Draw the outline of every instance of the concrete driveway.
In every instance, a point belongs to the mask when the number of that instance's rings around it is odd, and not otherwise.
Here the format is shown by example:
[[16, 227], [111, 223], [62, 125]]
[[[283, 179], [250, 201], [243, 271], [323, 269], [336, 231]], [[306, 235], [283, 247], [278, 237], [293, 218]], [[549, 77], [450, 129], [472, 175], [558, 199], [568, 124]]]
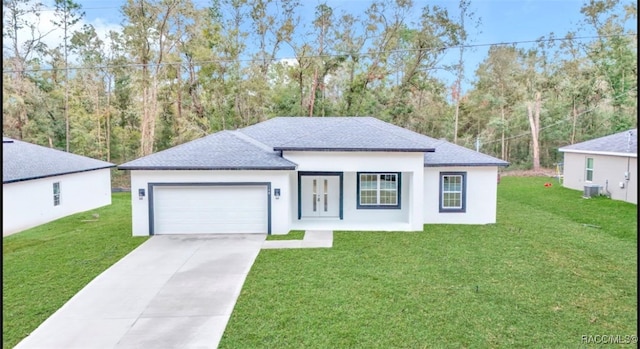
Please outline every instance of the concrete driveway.
[[43, 323], [30, 335], [17, 345], [17, 349], [36, 348], [83, 348], [217, 348], [245, 279], [265, 239], [266, 235], [240, 234], [224, 235], [154, 236], [97, 277]]

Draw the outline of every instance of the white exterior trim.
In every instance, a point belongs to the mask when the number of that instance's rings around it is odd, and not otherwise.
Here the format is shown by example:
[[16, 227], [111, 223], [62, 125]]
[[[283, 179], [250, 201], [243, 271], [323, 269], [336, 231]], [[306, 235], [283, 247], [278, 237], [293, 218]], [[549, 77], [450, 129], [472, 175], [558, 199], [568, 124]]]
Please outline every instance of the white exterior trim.
[[[496, 222], [497, 202], [497, 183], [498, 167], [495, 166], [491, 167], [483, 166], [485, 167], [428, 167], [424, 169], [424, 224], [492, 224]], [[439, 212], [440, 198], [440, 190], [439, 188], [441, 172], [466, 172], [466, 199], [465, 212]]]
[[[565, 153], [564, 158], [563, 181], [562, 185], [567, 188], [583, 191], [586, 184], [597, 185], [601, 187], [601, 194], [610, 196], [612, 199], [626, 201], [637, 205], [638, 188], [637, 185], [638, 174], [637, 163], [637, 158], [631, 157], [610, 156], [587, 153]], [[594, 158], [593, 177], [591, 181], [587, 181], [586, 177], [585, 164], [587, 158]]]
[[629, 157], [633, 157], [637, 158], [637, 153], [626, 153], [614, 152], [598, 151], [584, 150], [580, 150], [566, 149], [560, 148], [559, 150], [560, 152], [573, 153], [585, 154], [602, 155], [612, 156]]
[[149, 201], [153, 197], [153, 229], [153, 234], [206, 234], [214, 232], [227, 233], [269, 233], [269, 210], [270, 186], [263, 184], [246, 184], [238, 183], [238, 185], [210, 185], [206, 184], [198, 185], [152, 185]]
[[[148, 190], [150, 183], [269, 183], [272, 192], [280, 188], [281, 198], [270, 197], [271, 211], [270, 217], [272, 234], [285, 234], [292, 230], [320, 229], [325, 230], [394, 231], [424, 231], [424, 224], [488, 224], [496, 222], [497, 179], [498, 166], [424, 167], [424, 153], [398, 152], [335, 152], [313, 151], [283, 151], [283, 157], [297, 164], [297, 170], [131, 170], [133, 236], [144, 236], [150, 234], [149, 209], [149, 193], [139, 200], [138, 189]], [[322, 173], [340, 173], [342, 177], [342, 211], [340, 217], [298, 217], [300, 206], [298, 200], [299, 172], [322, 175]], [[357, 172], [400, 173], [400, 208], [357, 208]], [[439, 212], [439, 190], [440, 172], [466, 172], [466, 212]]]
[[[294, 190], [290, 190], [290, 176], [293, 171], [268, 171], [238, 170], [234, 171], [228, 170], [222, 171], [200, 170], [152, 170], [148, 171], [135, 170], [131, 172], [132, 210], [132, 232], [134, 236], [148, 236], [150, 232], [149, 207], [149, 183], [211, 183], [266, 182], [271, 183], [271, 190], [280, 189], [281, 197], [277, 200], [271, 194], [271, 234], [285, 234], [289, 232], [290, 212], [290, 205], [292, 198], [297, 194]], [[145, 197], [139, 200], [138, 189], [145, 189]]]
[[[327, 223], [327, 226], [336, 227], [342, 226], [387, 224], [391, 226], [390, 230], [423, 231], [423, 200], [422, 195], [415, 195], [423, 192], [423, 181], [424, 157], [423, 153], [403, 152], [331, 152], [309, 151], [284, 151], [282, 156], [298, 165], [298, 171], [313, 172], [343, 172], [344, 180], [343, 192], [344, 196], [344, 217], [343, 222], [337, 222]], [[401, 172], [401, 209], [357, 209], [357, 172]], [[292, 217], [297, 217], [298, 202], [296, 196], [295, 205], [291, 207]], [[307, 223], [295, 221], [292, 225], [295, 229], [301, 229]], [[297, 175], [294, 179], [294, 189], [298, 186]]]
[[[110, 168], [96, 170], [48, 177], [37, 179], [3, 184], [3, 236], [21, 231], [73, 214], [93, 209], [111, 204], [111, 183]], [[54, 207], [53, 192], [53, 186], [54, 182], [60, 182], [60, 205]]]

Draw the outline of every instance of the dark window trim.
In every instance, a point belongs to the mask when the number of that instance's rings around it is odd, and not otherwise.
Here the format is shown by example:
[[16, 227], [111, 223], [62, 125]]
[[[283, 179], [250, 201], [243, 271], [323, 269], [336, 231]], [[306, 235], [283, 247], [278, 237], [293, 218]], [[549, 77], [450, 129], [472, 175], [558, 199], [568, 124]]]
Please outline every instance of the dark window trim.
[[[586, 157], [585, 164], [585, 181], [589, 182], [593, 182], [594, 168], [594, 166], [595, 162], [593, 157]], [[591, 167], [589, 167], [589, 160], [591, 160]], [[591, 173], [591, 179], [587, 178], [589, 177], [589, 173]]]
[[[356, 199], [357, 209], [401, 209], [401, 172], [381, 171], [375, 172], [356, 172], [357, 179], [356, 177], [357, 182], [356, 191], [357, 196]], [[378, 175], [385, 174], [395, 174], [397, 177], [397, 204], [393, 205], [360, 205], [360, 174], [374, 174]]]
[[[439, 172], [439, 190], [438, 194], [439, 198], [439, 213], [462, 213], [466, 212], [466, 196], [467, 191], [466, 186], [467, 182], [466, 178], [467, 176], [467, 172]], [[462, 176], [462, 187], [461, 208], [447, 208], [443, 207], [442, 197], [443, 197], [443, 176]]]
[[298, 175], [297, 177], [298, 181], [297, 185], [298, 195], [298, 220], [302, 220], [302, 199], [301, 176], [339, 176], [339, 188], [340, 192], [339, 199], [339, 219], [343, 221], [343, 200], [344, 196], [343, 191], [343, 172], [329, 172], [307, 171], [298, 171]]
[[[56, 206], [60, 206], [61, 204], [61, 186], [59, 181], [55, 182], [53, 182], [53, 201], [54, 207]], [[56, 194], [56, 184], [58, 189]]]

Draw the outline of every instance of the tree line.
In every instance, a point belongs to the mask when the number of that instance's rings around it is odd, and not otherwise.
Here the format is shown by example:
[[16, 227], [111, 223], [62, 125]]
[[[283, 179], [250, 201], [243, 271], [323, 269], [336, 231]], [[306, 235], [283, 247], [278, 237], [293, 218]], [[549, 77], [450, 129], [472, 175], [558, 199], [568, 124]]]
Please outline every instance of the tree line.
[[[321, 4], [315, 7], [314, 19], [303, 21], [298, 0], [213, 0], [204, 7], [189, 0], [126, 0], [120, 10], [123, 18], [122, 29], [101, 37], [91, 24], [73, 29], [84, 16], [81, 6], [72, 0], [55, 0], [54, 25], [64, 33], [60, 46], [47, 47], [38, 22], [43, 6], [34, 0], [3, 0], [3, 135], [119, 164], [220, 130], [241, 128], [276, 116], [373, 116], [436, 138], [442, 138], [511, 162], [513, 167], [528, 168], [550, 167], [561, 159], [556, 148], [637, 126], [637, 4], [611, 0], [589, 0], [581, 6], [582, 21], [576, 31], [537, 38], [533, 45], [493, 44], [484, 59], [474, 72], [463, 71], [464, 56], [473, 49], [471, 33], [483, 26], [473, 13], [470, 0], [459, 0], [456, 14], [436, 5], [417, 6], [410, 0], [371, 0], [364, 12], [355, 13]], [[448, 50], [459, 50], [458, 62], [446, 65], [441, 62]], [[451, 86], [438, 76], [437, 70], [447, 70], [457, 78]], [[280, 52], [292, 52], [290, 59], [278, 59]], [[471, 81], [471, 88], [462, 92], [462, 81]], [[589, 37], [579, 36], [584, 32], [595, 33]]]

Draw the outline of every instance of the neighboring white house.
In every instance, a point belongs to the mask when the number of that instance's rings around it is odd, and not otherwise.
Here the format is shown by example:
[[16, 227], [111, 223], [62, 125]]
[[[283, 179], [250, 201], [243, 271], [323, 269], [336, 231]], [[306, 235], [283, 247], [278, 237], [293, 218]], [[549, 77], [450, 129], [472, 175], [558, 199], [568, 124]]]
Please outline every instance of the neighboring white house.
[[133, 235], [233, 233], [256, 233], [285, 234], [291, 230], [321, 229], [328, 230], [423, 231], [423, 224], [439, 223], [462, 224], [482, 224], [495, 223], [498, 168], [509, 163], [442, 140], [434, 139], [371, 117], [277, 117], [239, 130], [223, 131], [119, 165], [118, 169], [131, 171]]
[[637, 128], [627, 131], [559, 148], [559, 151], [564, 153], [563, 174], [563, 185], [568, 188], [584, 191], [586, 187], [597, 186], [596, 192], [609, 196], [613, 199], [625, 201], [636, 204], [638, 191], [637, 182]]
[[111, 204], [111, 183], [110, 168], [115, 167], [114, 164], [25, 142], [3, 137], [3, 236], [15, 233], [76, 213]]

